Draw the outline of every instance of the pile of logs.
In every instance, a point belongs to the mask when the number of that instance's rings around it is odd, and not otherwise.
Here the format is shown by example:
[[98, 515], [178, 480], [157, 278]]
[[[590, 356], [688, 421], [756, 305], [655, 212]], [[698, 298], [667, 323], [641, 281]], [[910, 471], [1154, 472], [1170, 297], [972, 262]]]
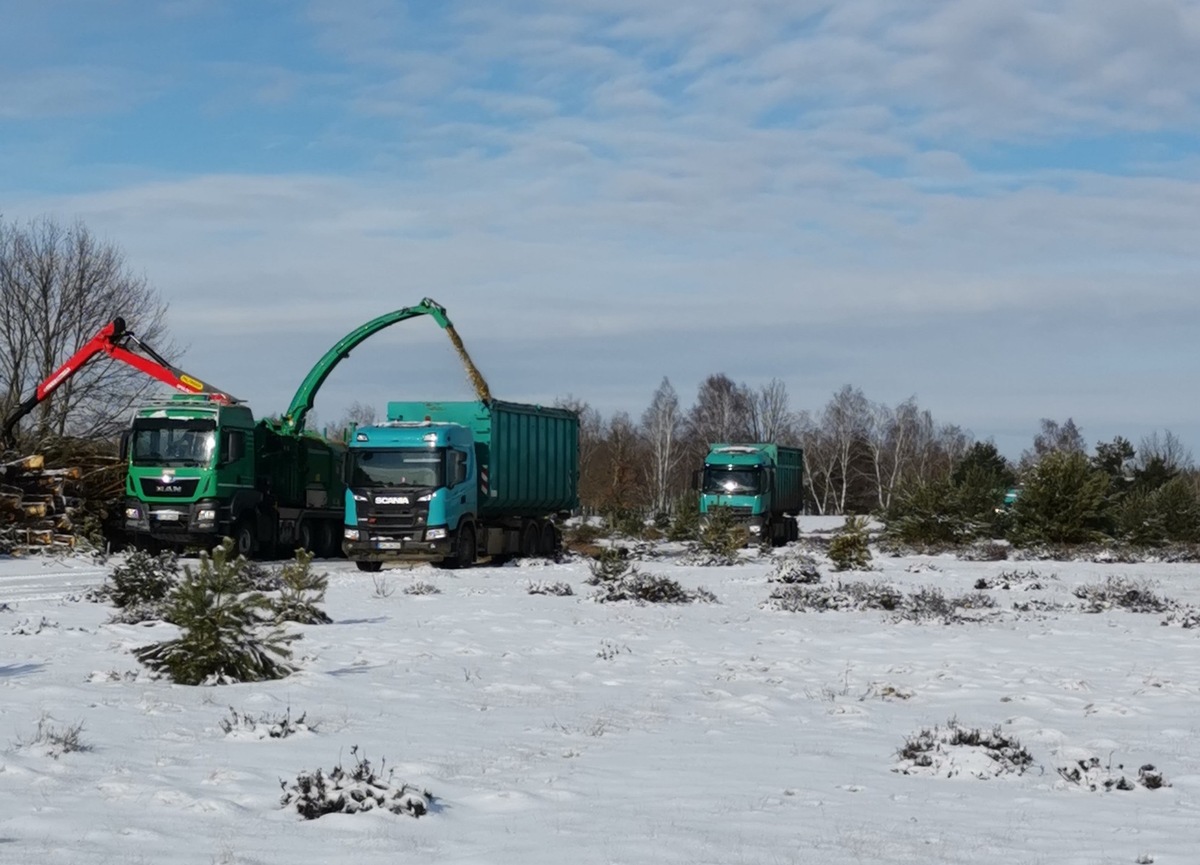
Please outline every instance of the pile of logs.
[[81, 539], [87, 498], [98, 481], [101, 488], [111, 487], [112, 467], [105, 461], [99, 465], [78, 465], [62, 468], [47, 468], [43, 455], [31, 455], [0, 462], [0, 552], [12, 554], [74, 549]]

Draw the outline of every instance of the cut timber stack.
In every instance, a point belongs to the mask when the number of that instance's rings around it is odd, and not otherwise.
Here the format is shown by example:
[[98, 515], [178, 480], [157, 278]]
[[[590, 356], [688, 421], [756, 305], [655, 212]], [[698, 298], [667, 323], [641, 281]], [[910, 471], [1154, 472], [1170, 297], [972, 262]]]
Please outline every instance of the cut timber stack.
[[85, 472], [79, 467], [47, 469], [43, 455], [30, 455], [0, 464], [0, 551], [17, 554], [52, 548], [73, 548], [77, 541], [75, 518], [81, 507], [81, 500], [77, 495], [79, 483]]

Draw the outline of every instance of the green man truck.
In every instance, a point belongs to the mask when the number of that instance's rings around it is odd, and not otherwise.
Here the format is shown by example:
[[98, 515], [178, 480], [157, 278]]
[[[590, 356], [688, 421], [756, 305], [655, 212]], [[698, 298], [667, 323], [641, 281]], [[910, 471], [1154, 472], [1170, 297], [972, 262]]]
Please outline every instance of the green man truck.
[[487, 399], [464, 402], [389, 402], [386, 423], [356, 429], [348, 445], [343, 552], [363, 571], [377, 572], [385, 562], [428, 561], [451, 567], [468, 567], [483, 555], [496, 562], [517, 556], [550, 556], [558, 550], [562, 540], [551, 517], [577, 507], [579, 416], [568, 410]]
[[202, 396], [178, 395], [167, 401], [137, 408], [123, 446], [128, 462], [126, 481], [125, 527], [137, 546], [147, 549], [193, 546], [210, 547], [224, 537], [233, 537], [239, 554], [270, 554], [299, 545], [322, 557], [336, 554], [345, 445], [308, 432], [284, 432], [271, 420], [256, 421], [248, 405], [221, 403]]
[[716, 507], [728, 508], [736, 520], [746, 525], [752, 539], [766, 540], [777, 546], [798, 539], [798, 526], [795, 518], [801, 511], [803, 503], [803, 454], [801, 449], [770, 443], [718, 443], [710, 445], [699, 483], [699, 508], [702, 521]]
[[137, 409], [121, 450], [127, 462], [124, 527], [136, 544], [146, 548], [195, 546], [210, 547], [226, 536], [234, 538], [238, 553], [267, 555], [301, 546], [319, 555], [337, 554], [344, 515], [345, 444], [306, 431], [304, 425], [318, 390], [334, 369], [358, 344], [385, 327], [418, 315], [430, 315], [447, 333], [473, 371], [443, 307], [426, 297], [420, 304], [383, 315], [355, 329], [326, 352], [306, 376], [282, 418], [255, 420], [249, 407], [223, 394], [188, 394]]

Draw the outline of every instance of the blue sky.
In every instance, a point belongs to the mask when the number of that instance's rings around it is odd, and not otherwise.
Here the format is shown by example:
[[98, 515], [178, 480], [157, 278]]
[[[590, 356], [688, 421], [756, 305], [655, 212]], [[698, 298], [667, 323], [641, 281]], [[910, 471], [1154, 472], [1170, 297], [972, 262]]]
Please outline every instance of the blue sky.
[[[1200, 407], [1185, 397], [1200, 378], [1197, 236], [1200, 187], [1200, 4], [1191, 0], [912, 0], [790, 0], [390, 2], [208, 2], [4, 2], [0, 47], [0, 216], [17, 221], [44, 215], [84, 224], [117, 246], [169, 303], [184, 367], [248, 399], [263, 414], [283, 409], [311, 363], [347, 331], [378, 314], [432, 297], [445, 305], [497, 397], [546, 402], [571, 393], [605, 411], [640, 413], [665, 374], [689, 405], [702, 378], [717, 371], [754, 386], [782, 378], [795, 408], [817, 412], [844, 383], [890, 405], [909, 398], [1014, 456], [1030, 444], [1040, 418], [1074, 419], [1090, 442], [1169, 429], [1200, 453]], [[471, 397], [448, 342], [432, 324], [415, 319], [376, 336], [339, 367], [316, 401], [319, 418], [334, 421], [351, 402]]]

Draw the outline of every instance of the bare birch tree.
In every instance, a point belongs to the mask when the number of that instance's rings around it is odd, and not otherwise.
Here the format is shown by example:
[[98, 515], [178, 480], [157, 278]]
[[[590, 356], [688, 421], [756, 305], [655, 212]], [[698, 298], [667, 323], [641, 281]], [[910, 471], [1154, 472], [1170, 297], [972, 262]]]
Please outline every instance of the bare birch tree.
[[657, 512], [668, 512], [672, 500], [673, 482], [677, 467], [683, 457], [680, 436], [683, 421], [677, 393], [668, 378], [664, 377], [642, 417], [642, 432], [647, 442], [649, 457], [647, 472], [652, 507]]
[[870, 468], [863, 460], [870, 460], [866, 446], [871, 424], [871, 405], [860, 390], [847, 385], [835, 393], [816, 420], [808, 418], [802, 437], [806, 460], [805, 472], [813, 502], [819, 513], [844, 514], [853, 492]]
[[781, 380], [774, 378], [767, 384], [762, 386], [753, 396], [755, 440], [763, 442], [790, 444], [796, 441], [796, 419], [789, 407], [789, 399], [786, 386]]

